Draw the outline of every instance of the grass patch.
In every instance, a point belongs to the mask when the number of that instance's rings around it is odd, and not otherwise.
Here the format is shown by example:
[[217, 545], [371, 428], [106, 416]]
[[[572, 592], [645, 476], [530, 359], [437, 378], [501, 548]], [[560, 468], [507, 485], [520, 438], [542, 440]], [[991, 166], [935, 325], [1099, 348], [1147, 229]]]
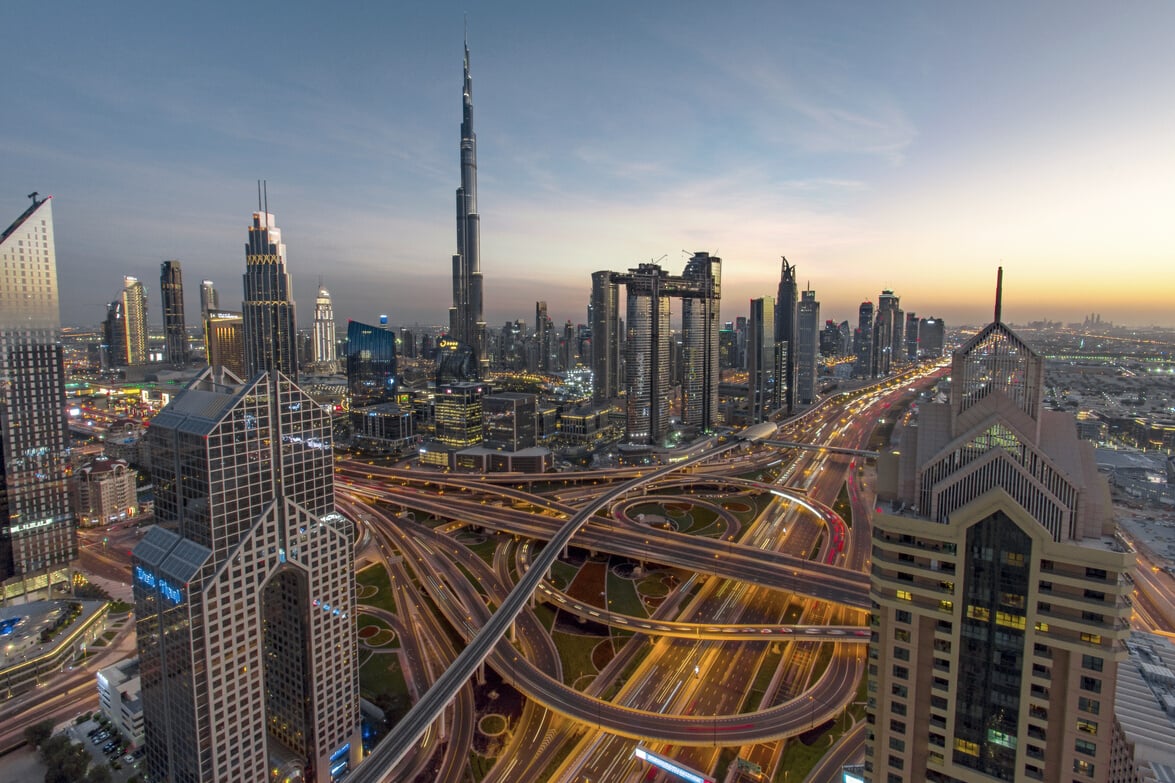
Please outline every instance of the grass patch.
[[[743, 712], [753, 712], [759, 708], [763, 697], [781, 661], [783, 647], [779, 644], [775, 644], [762, 661], [757, 671], [756, 676], [743, 706]], [[779, 648], [776, 652], [774, 648]]]
[[556, 614], [555, 608], [547, 604], [538, 604], [533, 611], [542, 625], [550, 632], [554, 622]]
[[823, 543], [825, 534], [821, 531], [811, 551], [808, 556], [807, 560], [815, 561], [819, 556]]
[[647, 597], [655, 598], [667, 596], [670, 590], [663, 580], [663, 574], [657, 573], [644, 578], [639, 582], [641, 594]]
[[723, 781], [726, 777], [729, 766], [734, 763], [737, 757], [737, 748], [725, 747], [720, 751], [717, 763], [715, 779]]
[[607, 578], [606, 594], [610, 610], [632, 616], [641, 617], [647, 617], [643, 602], [638, 595], [633, 580], [617, 577], [609, 567]]
[[652, 649], [652, 645], [646, 637], [644, 644], [639, 648], [625, 667], [600, 694], [599, 698], [605, 701], [611, 701], [627, 681], [632, 674]]
[[499, 714], [490, 714], [484, 716], [479, 723], [479, 728], [485, 735], [495, 736], [503, 733], [506, 729], [506, 720], [504, 716]]
[[551, 573], [551, 578], [559, 589], [565, 589], [573, 580], [578, 572], [579, 568], [559, 560], [557, 560], [552, 564]]
[[556, 631], [550, 635], [555, 643], [562, 662], [564, 684], [571, 686], [582, 676], [596, 674], [596, 669], [592, 662], [592, 649], [603, 640], [600, 636], [584, 636], [564, 633]]
[[489, 774], [497, 759], [485, 757], [471, 750], [469, 767], [475, 781], [481, 781]]
[[492, 535], [487, 535], [484, 541], [476, 544], [466, 545], [468, 549], [476, 554], [489, 565], [493, 565], [495, 553], [499, 543], [496, 537]]
[[388, 573], [382, 565], [375, 564], [365, 568], [356, 574], [356, 580], [358, 584], [375, 588], [379, 591], [373, 596], [362, 601], [362, 603], [380, 608], [393, 613], [397, 610]]
[[400, 703], [408, 704], [409, 694], [406, 682], [397, 657], [391, 653], [381, 655], [372, 655], [359, 669], [361, 695], [373, 701], [381, 695], [386, 695], [398, 698]]

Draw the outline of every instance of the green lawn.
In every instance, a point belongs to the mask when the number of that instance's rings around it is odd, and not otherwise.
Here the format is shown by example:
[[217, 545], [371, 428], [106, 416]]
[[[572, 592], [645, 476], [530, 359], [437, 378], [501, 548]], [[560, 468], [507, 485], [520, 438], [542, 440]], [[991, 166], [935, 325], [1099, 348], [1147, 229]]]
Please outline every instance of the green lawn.
[[557, 586], [563, 589], [572, 582], [578, 571], [578, 567], [566, 563], [562, 561], [557, 560], [552, 564], [551, 574], [552, 578]]
[[844, 519], [847, 527], [852, 527], [852, 509], [848, 494], [847, 483], [842, 485], [841, 489], [835, 502], [831, 508]]
[[555, 632], [550, 635], [556, 644], [562, 662], [564, 684], [573, 685], [579, 677], [588, 674], [595, 674], [596, 670], [591, 659], [592, 650], [602, 639], [596, 636], [584, 636], [559, 632]]
[[366, 599], [358, 599], [358, 603], [381, 608], [391, 612], [396, 612], [396, 607], [389, 578], [387, 572], [382, 565], [376, 564], [367, 567], [357, 573], [356, 578], [358, 584], [374, 587], [379, 591], [373, 596]]
[[373, 654], [359, 669], [361, 691], [362, 695], [370, 700], [381, 693], [398, 697], [407, 705], [409, 696], [406, 682], [397, 657], [393, 654]]
[[618, 577], [609, 568], [608, 572], [606, 592], [610, 610], [637, 617], [646, 617], [647, 613], [641, 600], [636, 591], [634, 581]]

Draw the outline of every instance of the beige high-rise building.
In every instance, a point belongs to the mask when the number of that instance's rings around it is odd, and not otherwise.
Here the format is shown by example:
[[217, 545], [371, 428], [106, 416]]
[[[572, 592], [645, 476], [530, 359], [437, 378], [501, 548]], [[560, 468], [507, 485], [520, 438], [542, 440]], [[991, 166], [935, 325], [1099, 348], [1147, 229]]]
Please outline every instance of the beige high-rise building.
[[1135, 559], [1114, 536], [1108, 487], [1094, 464], [1091, 444], [1078, 440], [1073, 416], [1042, 409], [1044, 360], [1001, 321], [997, 318], [954, 355], [948, 403], [925, 403], [901, 440], [900, 452], [879, 461], [879, 496], [891, 501], [874, 520], [871, 582], [875, 636], [870, 647], [868, 777], [873, 781], [1105, 781], [1109, 768], [1116, 672], [1128, 633], [1125, 574]]

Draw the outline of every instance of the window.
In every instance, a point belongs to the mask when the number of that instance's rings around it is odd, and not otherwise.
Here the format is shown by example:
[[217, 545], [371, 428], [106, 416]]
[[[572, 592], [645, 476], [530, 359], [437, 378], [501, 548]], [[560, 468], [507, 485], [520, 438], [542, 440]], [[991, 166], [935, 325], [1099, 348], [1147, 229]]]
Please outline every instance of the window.
[[[1084, 632], [1080, 634], [1081, 641], [1091, 644], [1100, 645], [1102, 641], [1102, 638], [1100, 634], [1088, 633]], [[1083, 612], [1083, 615], [1090, 614], [1086, 612]]]
[[1098, 729], [1098, 725], [1096, 722], [1086, 719], [1079, 718], [1077, 721], [1077, 730], [1080, 732], [1096, 736]]
[[1074, 762], [1073, 769], [1074, 773], [1080, 774], [1092, 777], [1094, 776], [1095, 768], [1092, 763], [1079, 759], [1075, 759]]
[[[904, 666], [900, 666], [895, 664], [892, 668], [892, 676], [897, 679], [904, 680], [908, 680], [908, 668]], [[1100, 690], [1100, 681], [1098, 684]]]
[[1099, 672], [1103, 671], [1103, 659], [1099, 657], [1082, 654], [1082, 667], [1090, 670]]
[[891, 737], [889, 740], [889, 745], [890, 749], [900, 752], [905, 752], [905, 748], [906, 744], [904, 740], [899, 739], [895, 737]]
[[911, 638], [910, 630], [906, 629], [895, 629], [894, 634], [894, 638], [896, 641], [909, 642]]
[[1078, 706], [1079, 710], [1093, 714], [1099, 714], [1100, 708], [1100, 703], [1098, 700], [1090, 699], [1086, 697], [1079, 697], [1079, 701]]
[[910, 591], [904, 590], [896, 590], [896, 597], [898, 600], [911, 601], [912, 597]]
[[1101, 689], [1101, 681], [1098, 679], [1086, 676], [1082, 676], [1079, 681], [1080, 687], [1083, 690], [1095, 693], [1100, 693]]
[[900, 770], [904, 768], [904, 760], [897, 756], [890, 755], [888, 760], [889, 762], [889, 767]]
[[1077, 739], [1075, 742], [1075, 751], [1087, 755], [1096, 756], [1096, 744], [1087, 740]]
[[910, 661], [910, 650], [907, 648], [895, 646], [893, 652], [893, 657], [898, 660], [906, 661]]
[[905, 699], [908, 695], [908, 690], [907, 686], [896, 684], [891, 684], [891, 694]]
[[912, 615], [909, 611], [903, 610], [898, 610], [895, 614], [895, 620], [900, 623], [909, 624], [912, 620]]
[[1093, 579], [1106, 580], [1107, 576], [1107, 572], [1103, 569], [1101, 569], [1086, 567], [1086, 577]]
[[890, 729], [893, 733], [904, 735], [906, 732], [906, 725], [904, 721], [893, 719], [890, 720]]

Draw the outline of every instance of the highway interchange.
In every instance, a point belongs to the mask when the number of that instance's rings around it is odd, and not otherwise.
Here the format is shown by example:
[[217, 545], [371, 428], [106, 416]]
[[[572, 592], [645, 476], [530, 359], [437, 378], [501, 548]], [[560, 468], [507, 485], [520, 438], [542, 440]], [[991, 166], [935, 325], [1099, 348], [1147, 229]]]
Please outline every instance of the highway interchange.
[[[372, 466], [355, 460], [341, 461], [336, 479], [342, 508], [374, 532], [382, 558], [409, 572], [464, 645], [407, 714], [350, 777], [362, 782], [400, 779], [408, 759], [441, 751], [451, 770], [468, 758], [468, 742], [456, 724], [472, 725], [473, 714], [453, 701], [486, 664], [527, 696], [526, 708], [488, 779], [637, 780], [647, 767], [630, 756], [636, 740], [673, 745], [674, 755], [697, 769], [713, 769], [720, 747], [734, 747], [750, 756], [768, 747], [775, 762], [782, 740], [842, 716], [857, 694], [863, 674], [870, 497], [859, 484], [860, 459], [849, 452], [772, 446], [732, 435], [693, 458], [664, 467], [522, 477], [472, 476]], [[692, 595], [665, 602], [653, 617], [630, 616], [569, 596], [550, 581], [552, 562], [571, 546], [673, 567], [700, 575]], [[875, 425], [936, 373], [922, 372], [826, 402], [780, 428], [780, 440], [863, 449]], [[622, 509], [650, 492], [658, 499], [692, 493], [771, 492], [773, 501], [750, 523], [716, 539], [635, 523]], [[531, 610], [538, 600], [592, 622], [637, 633], [586, 688], [576, 689], [562, 682], [550, 636]], [[493, 567], [456, 541], [455, 533], [470, 528], [501, 533]], [[829, 507], [847, 481], [856, 522], [850, 529]], [[448, 521], [427, 527], [400, 516], [407, 511]], [[770, 679], [756, 708], [746, 709], [753, 684]], [[788, 608], [801, 612], [802, 622], [783, 623]], [[404, 648], [428, 649], [410, 636], [402, 640]], [[739, 477], [766, 471], [763, 483]]]

